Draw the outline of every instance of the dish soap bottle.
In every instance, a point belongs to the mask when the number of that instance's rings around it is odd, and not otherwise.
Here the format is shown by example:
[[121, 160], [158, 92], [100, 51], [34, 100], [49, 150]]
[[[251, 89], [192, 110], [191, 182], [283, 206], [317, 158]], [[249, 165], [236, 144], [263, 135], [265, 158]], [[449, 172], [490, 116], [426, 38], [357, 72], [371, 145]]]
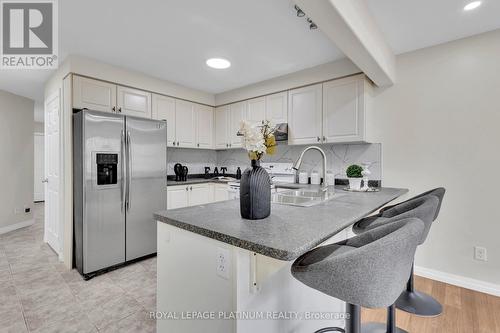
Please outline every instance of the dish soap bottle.
[[240, 167], [237, 167], [236, 174], [236, 179], [241, 179], [241, 171]]

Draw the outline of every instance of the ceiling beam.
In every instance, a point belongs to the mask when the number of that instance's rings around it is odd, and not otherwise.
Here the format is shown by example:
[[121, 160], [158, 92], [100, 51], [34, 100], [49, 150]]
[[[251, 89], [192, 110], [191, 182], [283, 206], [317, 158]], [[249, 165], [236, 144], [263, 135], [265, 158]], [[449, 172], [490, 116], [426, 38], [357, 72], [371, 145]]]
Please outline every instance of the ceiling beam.
[[395, 64], [395, 57], [369, 11], [363, 0], [295, 0], [296, 4], [310, 17], [322, 32], [349, 58], [378, 86], [389, 86], [394, 84], [396, 75]]

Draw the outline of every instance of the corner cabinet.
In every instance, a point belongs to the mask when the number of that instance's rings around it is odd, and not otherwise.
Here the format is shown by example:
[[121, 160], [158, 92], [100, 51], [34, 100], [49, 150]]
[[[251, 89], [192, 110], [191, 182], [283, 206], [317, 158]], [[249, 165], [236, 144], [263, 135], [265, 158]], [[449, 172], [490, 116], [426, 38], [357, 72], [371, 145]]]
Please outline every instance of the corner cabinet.
[[116, 112], [116, 85], [110, 83], [74, 75], [73, 82], [73, 108], [78, 109], [82, 109], [86, 108], [90, 110], [109, 112]]
[[321, 143], [322, 131], [322, 83], [292, 90], [289, 91], [288, 98], [288, 121], [289, 139], [288, 143], [294, 145]]

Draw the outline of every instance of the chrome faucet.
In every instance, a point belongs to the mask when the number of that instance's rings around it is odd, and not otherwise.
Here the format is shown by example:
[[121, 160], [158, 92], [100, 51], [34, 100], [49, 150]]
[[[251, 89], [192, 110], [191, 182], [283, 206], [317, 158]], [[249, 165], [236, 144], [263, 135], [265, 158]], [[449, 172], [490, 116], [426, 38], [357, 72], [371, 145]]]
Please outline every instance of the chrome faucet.
[[318, 151], [321, 153], [323, 160], [323, 178], [322, 191], [326, 191], [328, 187], [328, 184], [326, 178], [327, 165], [326, 160], [326, 155], [324, 151], [319, 147], [315, 146], [311, 146], [304, 149], [299, 157], [295, 162], [292, 168], [298, 172], [299, 169], [302, 163], [303, 157], [305, 153], [309, 150], [313, 149]]

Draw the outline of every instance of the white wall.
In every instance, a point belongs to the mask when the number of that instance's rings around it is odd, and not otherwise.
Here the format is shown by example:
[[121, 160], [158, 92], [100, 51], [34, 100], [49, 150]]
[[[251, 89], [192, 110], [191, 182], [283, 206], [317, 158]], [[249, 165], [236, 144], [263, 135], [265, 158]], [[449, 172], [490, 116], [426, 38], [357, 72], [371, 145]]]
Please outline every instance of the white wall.
[[282, 91], [302, 86], [342, 77], [362, 72], [347, 58], [338, 60], [282, 76], [243, 87], [215, 95], [215, 104], [217, 106], [247, 99]]
[[[416, 260], [418, 266], [494, 283], [500, 284], [500, 211], [498, 207], [500, 200], [500, 181], [496, 169], [500, 162], [500, 29], [493, 32], [397, 56], [397, 82], [393, 87], [378, 90], [374, 101], [376, 129], [382, 145], [384, 186], [408, 187], [412, 195], [437, 186], [444, 186], [447, 190], [439, 219], [435, 223], [425, 244], [419, 248]], [[473, 248], [476, 244], [488, 248], [488, 262], [473, 261]]]
[[[16, 226], [14, 225], [27, 221], [31, 221], [33, 218], [32, 212], [25, 214], [24, 209], [25, 205], [33, 209], [33, 186], [34, 154], [33, 139], [34, 123], [33, 116], [34, 104], [33, 100], [0, 90], [0, 173], [2, 181], [0, 188], [0, 233], [7, 231]], [[21, 210], [18, 214], [14, 214], [16, 208]]]

